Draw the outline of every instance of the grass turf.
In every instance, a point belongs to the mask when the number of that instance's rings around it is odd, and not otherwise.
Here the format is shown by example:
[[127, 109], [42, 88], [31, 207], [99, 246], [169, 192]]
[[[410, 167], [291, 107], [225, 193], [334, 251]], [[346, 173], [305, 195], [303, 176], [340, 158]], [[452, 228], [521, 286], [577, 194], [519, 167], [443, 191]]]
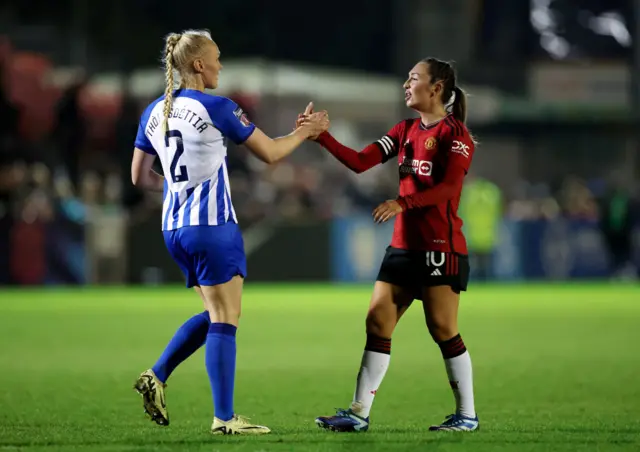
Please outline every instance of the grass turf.
[[103, 288], [0, 291], [0, 450], [82, 450], [313, 451], [406, 450], [498, 452], [640, 450], [640, 362], [638, 357], [640, 306], [640, 288], [632, 286], [586, 285], [475, 286], [463, 297], [460, 328], [473, 360], [478, 411], [483, 429], [473, 434], [430, 433], [426, 428], [452, 411], [453, 402], [438, 348], [429, 340], [419, 303], [411, 308], [394, 335], [391, 367], [376, 399], [368, 434], [338, 434], [317, 430], [312, 419], [349, 404], [364, 343], [364, 318], [371, 288], [309, 285], [273, 286], [247, 285], [239, 334], [236, 394], [236, 411], [272, 428], [274, 434], [263, 437], [211, 437], [208, 432], [212, 417], [212, 403], [201, 350], [170, 377], [167, 396], [172, 425], [164, 429], [145, 419], [139, 398], [130, 387], [139, 373], [152, 365], [177, 327], [201, 306], [194, 294], [182, 288]]

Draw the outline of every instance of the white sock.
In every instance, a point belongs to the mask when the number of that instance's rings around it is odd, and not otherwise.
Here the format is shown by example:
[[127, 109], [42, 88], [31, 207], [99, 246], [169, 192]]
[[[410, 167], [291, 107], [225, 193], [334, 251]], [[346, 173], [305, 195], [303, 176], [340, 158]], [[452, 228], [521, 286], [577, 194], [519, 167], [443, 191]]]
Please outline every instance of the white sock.
[[474, 402], [472, 365], [469, 353], [466, 349], [464, 353], [458, 356], [444, 360], [447, 373], [454, 395], [456, 402], [456, 408], [458, 413], [466, 417], [476, 417]]
[[[357, 383], [351, 408], [354, 413], [364, 418], [368, 417], [372, 406], [375, 395], [385, 375], [390, 363], [390, 339], [386, 339], [374, 337], [367, 337], [367, 346], [363, 355], [360, 368], [357, 379]], [[368, 350], [367, 348], [373, 348], [385, 350], [388, 353], [384, 353]], [[371, 342], [378, 346], [376, 347], [370, 347]]]

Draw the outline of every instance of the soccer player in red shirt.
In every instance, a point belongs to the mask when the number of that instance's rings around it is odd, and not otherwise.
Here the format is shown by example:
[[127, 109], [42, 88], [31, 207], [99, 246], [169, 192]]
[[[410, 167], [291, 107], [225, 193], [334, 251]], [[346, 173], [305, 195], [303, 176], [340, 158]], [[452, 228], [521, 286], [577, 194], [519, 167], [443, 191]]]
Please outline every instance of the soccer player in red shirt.
[[[465, 238], [461, 230], [462, 222], [457, 214], [463, 183], [474, 153], [474, 141], [466, 127], [466, 95], [456, 84], [456, 72], [449, 63], [432, 58], [419, 61], [411, 70], [404, 85], [406, 106], [418, 112], [420, 117], [401, 121], [379, 140], [358, 152], [341, 144], [326, 131], [314, 139], [352, 171], [359, 173], [395, 158], [398, 164], [400, 185], [398, 198], [383, 202], [372, 213], [377, 224], [396, 218], [392, 241], [385, 254], [374, 288], [366, 321], [367, 338], [354, 396], [349, 409], [339, 411], [333, 416], [316, 418], [316, 422], [320, 427], [335, 431], [367, 431], [369, 424], [369, 415], [374, 397], [389, 366], [392, 334], [401, 317], [415, 299], [422, 300], [428, 330], [442, 352], [448, 377], [455, 397], [456, 409], [442, 424], [431, 426], [429, 430], [473, 431], [480, 427], [474, 404], [471, 359], [458, 330], [457, 318], [460, 293], [466, 290], [469, 276], [469, 265]], [[301, 122], [311, 110], [299, 116]]]

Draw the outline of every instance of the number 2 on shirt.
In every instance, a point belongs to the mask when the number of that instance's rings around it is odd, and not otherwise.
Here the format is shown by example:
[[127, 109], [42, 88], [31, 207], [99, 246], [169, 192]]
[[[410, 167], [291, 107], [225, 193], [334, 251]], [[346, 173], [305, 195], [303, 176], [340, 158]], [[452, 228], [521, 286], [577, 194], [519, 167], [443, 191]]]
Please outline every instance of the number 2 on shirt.
[[165, 136], [165, 146], [170, 147], [170, 138], [175, 138], [176, 150], [170, 165], [170, 171], [173, 183], [188, 181], [189, 178], [187, 168], [184, 164], [178, 167], [178, 161], [184, 152], [184, 148], [182, 135], [179, 130], [169, 130]]

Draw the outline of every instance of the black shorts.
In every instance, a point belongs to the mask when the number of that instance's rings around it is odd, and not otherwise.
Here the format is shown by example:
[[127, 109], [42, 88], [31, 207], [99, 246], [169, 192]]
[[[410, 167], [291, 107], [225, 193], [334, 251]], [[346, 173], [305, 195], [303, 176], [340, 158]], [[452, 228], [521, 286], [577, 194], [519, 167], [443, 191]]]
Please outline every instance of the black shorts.
[[422, 299], [422, 288], [443, 285], [449, 286], [457, 293], [467, 290], [470, 269], [468, 256], [456, 253], [425, 251], [414, 251], [395, 248], [388, 246], [376, 280], [415, 290], [415, 299]]

